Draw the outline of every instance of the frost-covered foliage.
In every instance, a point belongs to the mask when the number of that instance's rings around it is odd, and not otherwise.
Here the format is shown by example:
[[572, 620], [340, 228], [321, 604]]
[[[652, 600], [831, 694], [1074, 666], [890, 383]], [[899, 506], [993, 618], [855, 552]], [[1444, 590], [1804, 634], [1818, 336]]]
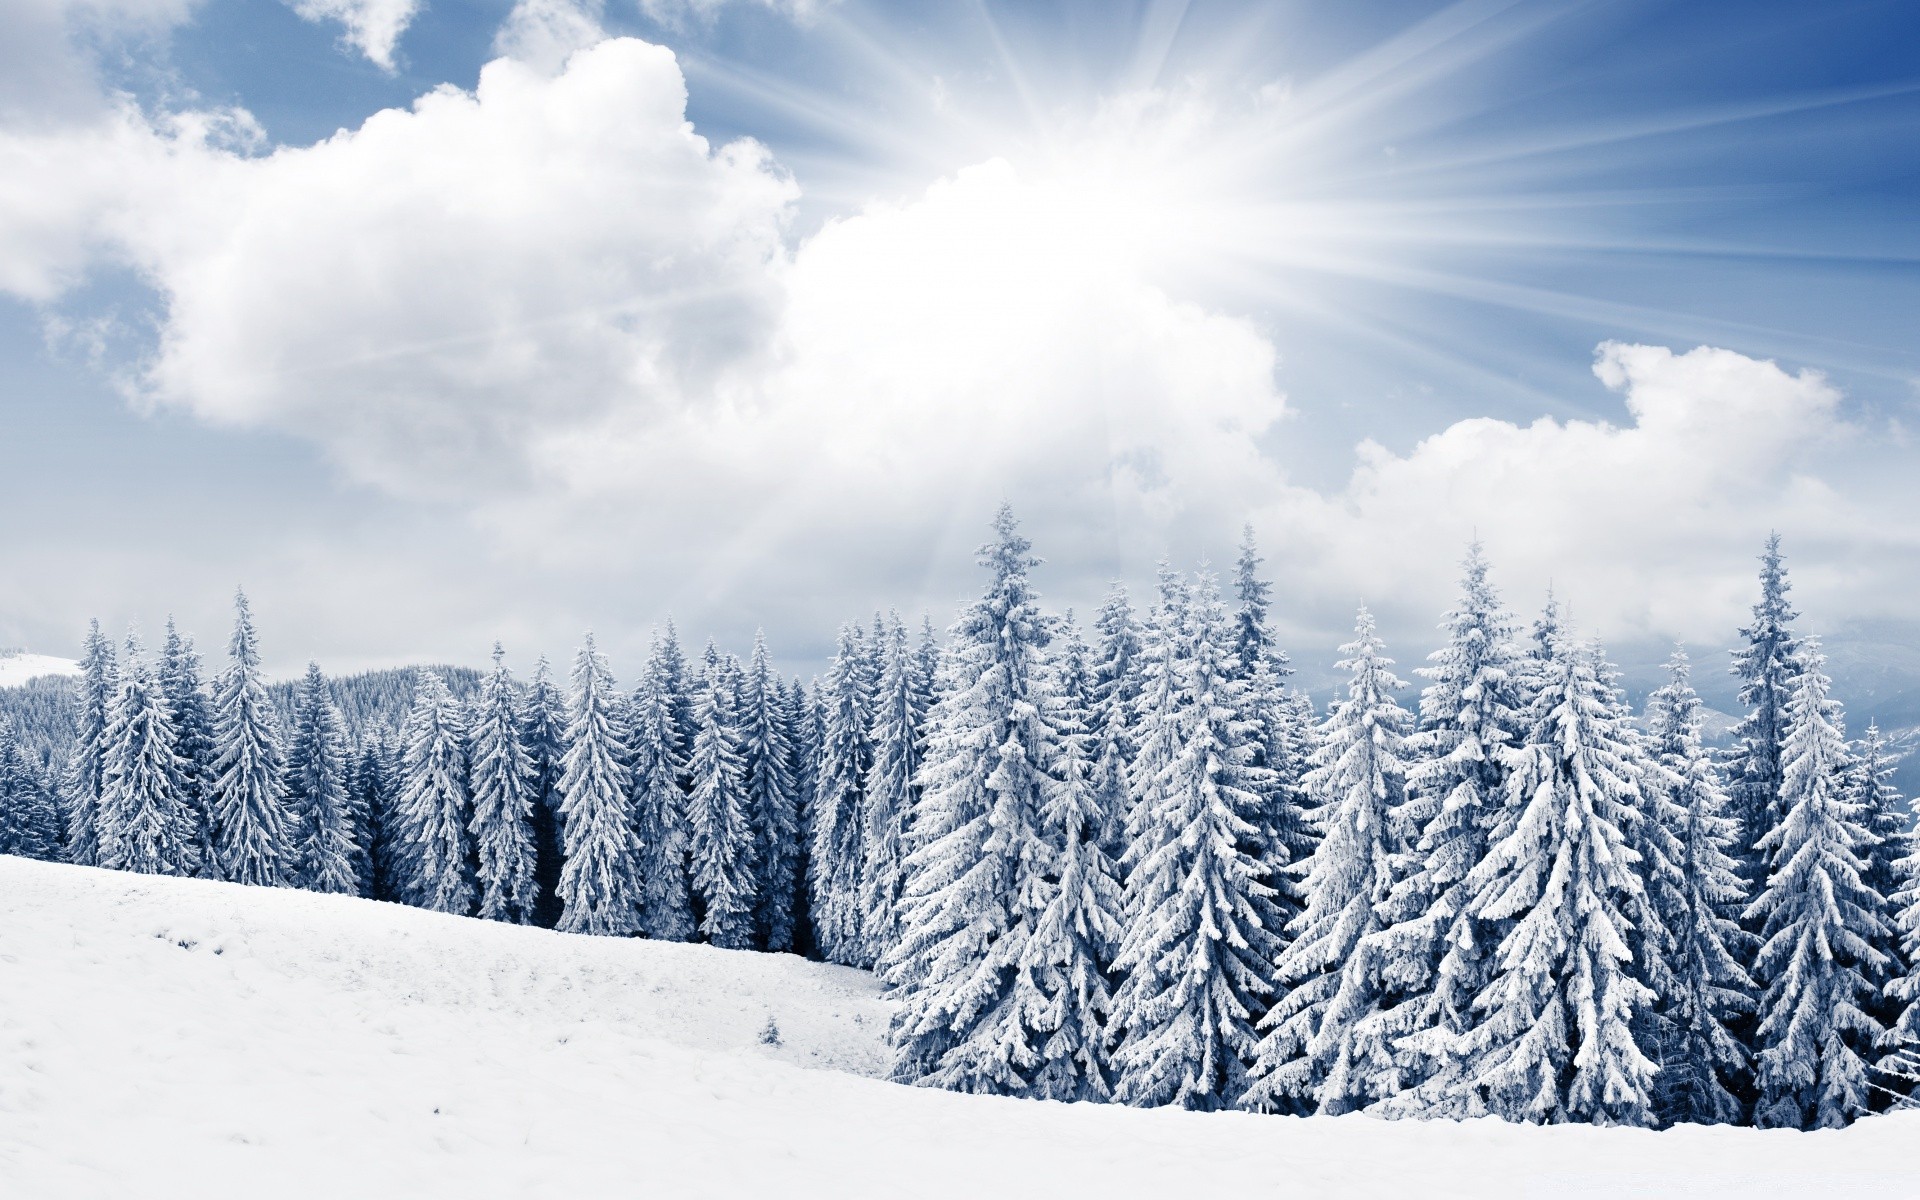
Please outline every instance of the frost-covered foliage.
[[1745, 644], [1734, 651], [1732, 669], [1740, 681], [1739, 700], [1749, 710], [1734, 732], [1734, 747], [1727, 763], [1733, 816], [1739, 824], [1738, 854], [1749, 890], [1757, 891], [1766, 881], [1771, 855], [1758, 844], [1783, 821], [1784, 745], [1789, 723], [1787, 708], [1795, 682], [1802, 669], [1801, 643], [1790, 627], [1797, 616], [1786, 597], [1790, 589], [1779, 534], [1770, 535], [1760, 564], [1761, 599], [1753, 606], [1753, 622], [1739, 631]]
[[1289, 931], [1291, 938], [1274, 965], [1282, 996], [1267, 1016], [1248, 1106], [1289, 1111], [1347, 1112], [1385, 1097], [1395, 1076], [1389, 1056], [1370, 1057], [1359, 1034], [1366, 1022], [1377, 1018], [1386, 997], [1386, 957], [1376, 936], [1407, 850], [1405, 738], [1412, 720], [1393, 695], [1405, 686], [1393, 673], [1370, 613], [1362, 607], [1339, 668], [1351, 673], [1346, 699], [1334, 701], [1320, 730], [1306, 784], [1313, 798], [1321, 841], [1303, 865], [1307, 903]]
[[405, 726], [397, 816], [402, 842], [407, 848], [403, 894], [410, 903], [436, 911], [466, 915], [473, 910], [475, 891], [470, 862], [472, 847], [469, 829], [472, 811], [466, 747], [466, 714], [435, 671], [422, 672], [416, 686], [416, 699]]
[[230, 664], [214, 684], [215, 749], [213, 814], [215, 851], [221, 878], [240, 883], [275, 886], [285, 885], [290, 851], [287, 816], [284, 807], [284, 757], [277, 718], [263, 682], [257, 638], [244, 592], [236, 594], [236, 620], [229, 646]]
[[182, 634], [170, 618], [156, 676], [173, 721], [181, 793], [191, 821], [190, 848], [195, 874], [211, 877], [217, 875], [217, 861], [213, 838], [213, 803], [216, 753], [211, 705], [201, 679], [201, 661], [191, 638]]
[[62, 853], [63, 823], [52, 784], [30, 759], [12, 722], [0, 717], [0, 853], [48, 861], [57, 861]]
[[197, 867], [193, 843], [193, 820], [181, 786], [182, 767], [176, 751], [177, 739], [170, 710], [145, 661], [138, 640], [129, 635], [121, 665], [119, 686], [102, 739], [101, 789], [96, 820], [98, 866], [150, 874], [191, 875]]
[[[979, 551], [991, 582], [950, 631], [941, 699], [930, 716], [914, 850], [909, 859], [901, 938], [882, 967], [900, 1003], [891, 1031], [896, 1079], [964, 1091], [1030, 1095], [1048, 1031], [1042, 1027], [1047, 1000], [1031, 963], [1036, 926], [1049, 905], [1048, 869], [1054, 865], [1042, 829], [1050, 787], [1046, 769], [1059, 752], [1044, 713], [1044, 655], [1051, 633], [1028, 576], [1037, 561], [1007, 507], [994, 520], [994, 539]], [[827, 696], [828, 762], [837, 733], [834, 711], [847, 706], [830, 685]], [[821, 808], [829, 805], [834, 786], [823, 765]], [[836, 839], [816, 833], [816, 855]], [[814, 863], [817, 876], [832, 878], [831, 864]]]
[[695, 695], [696, 732], [690, 769], [693, 786], [688, 800], [691, 878], [702, 909], [700, 931], [705, 940], [719, 947], [741, 949], [753, 947], [757, 888], [754, 829], [750, 818], [743, 757], [740, 752], [737, 707], [739, 672], [733, 664], [723, 661], [708, 666]]
[[1743, 935], [1737, 922], [1747, 895], [1732, 852], [1738, 835], [1722, 782], [1701, 740], [1701, 701], [1691, 685], [1690, 666], [1684, 651], [1676, 650], [1668, 665], [1670, 682], [1650, 695], [1647, 706], [1648, 750], [1663, 773], [1663, 816], [1676, 851], [1673, 878], [1648, 881], [1668, 938], [1667, 968], [1654, 1010], [1660, 1019], [1653, 1055], [1660, 1069], [1655, 1086], [1657, 1116], [1663, 1122], [1725, 1123], [1739, 1120], [1743, 1109], [1736, 1093], [1748, 1075], [1748, 1055], [1730, 1028], [1751, 1007], [1752, 982], [1741, 965]]
[[534, 905], [534, 923], [544, 927], [556, 926], [560, 915], [557, 887], [562, 864], [560, 790], [566, 719], [564, 696], [552, 680], [549, 661], [541, 655], [523, 696], [520, 720], [520, 740], [527, 756], [529, 816], [534, 846], [536, 899]]
[[638, 841], [635, 864], [640, 890], [641, 927], [648, 938], [686, 942], [695, 932], [688, 864], [689, 838], [685, 766], [680, 749], [673, 688], [680, 662], [677, 647], [670, 641], [654, 644], [645, 676], [626, 706], [626, 736], [628, 740], [634, 830]]
[[98, 865], [99, 855], [97, 817], [102, 791], [106, 731], [118, 689], [118, 667], [112, 642], [103, 635], [97, 619], [90, 622], [80, 661], [81, 691], [77, 726], [67, 773], [66, 799], [66, 847], [69, 861], [81, 865]]
[[872, 764], [871, 728], [872, 691], [865, 638], [856, 623], [841, 627], [836, 655], [818, 689], [822, 740], [818, 750], [818, 770], [813, 799], [813, 822], [809, 876], [812, 917], [817, 947], [826, 960], [849, 965], [872, 965], [864, 932], [861, 879], [865, 856], [866, 783]]
[[1831, 698], [1817, 642], [1810, 638], [1798, 649], [1796, 674], [1786, 704], [1779, 797], [1783, 816], [1758, 845], [1767, 856], [1771, 874], [1746, 913], [1763, 938], [1753, 970], [1761, 991], [1755, 1036], [1755, 1124], [1765, 1127], [1824, 1128], [1841, 1126], [1867, 1111], [1870, 1099], [1867, 1070], [1884, 1029], [1866, 1009], [1876, 998], [1871, 978], [1888, 966], [1875, 943], [1889, 935], [1885, 899], [1865, 883], [1865, 854], [1874, 841], [1844, 789], [1848, 763], [1839, 705]]
[[794, 937], [795, 896], [800, 858], [799, 790], [786, 701], [779, 678], [773, 671], [764, 635], [757, 632], [753, 654], [742, 684], [739, 718], [746, 806], [754, 833], [753, 855], [756, 868], [755, 942], [760, 948], [778, 952], [792, 949]]
[[920, 742], [930, 698], [923, 685], [919, 662], [896, 615], [885, 632], [880, 679], [873, 704], [872, 761], [865, 784], [863, 830], [864, 856], [859, 876], [864, 961], [877, 962], [899, 939], [900, 900], [905, 890], [908, 823], [920, 793], [915, 782], [921, 761]]
[[318, 664], [310, 663], [295, 702], [292, 740], [288, 748], [287, 783], [290, 853], [288, 883], [293, 886], [321, 892], [355, 895], [359, 889], [353, 862], [354, 833], [347, 787], [347, 748], [342, 719]]
[[564, 830], [565, 862], [558, 886], [563, 910], [559, 928], [568, 932], [623, 936], [640, 931], [642, 894], [639, 851], [626, 746], [616, 719], [619, 700], [609, 668], [589, 632], [575, 660], [560, 788]]
[[1117, 867], [1127, 848], [1127, 818], [1131, 808], [1128, 780], [1135, 752], [1133, 729], [1140, 684], [1139, 658], [1141, 632], [1125, 586], [1112, 584], [1095, 620], [1096, 641], [1088, 728], [1094, 738], [1091, 783], [1101, 821], [1097, 835], [1105, 851]]
[[525, 719], [520, 696], [504, 663], [504, 649], [496, 642], [493, 652], [493, 667], [482, 686], [472, 712], [468, 733], [469, 776], [472, 806], [470, 829], [475, 857], [480, 917], [526, 925], [534, 920], [537, 901], [536, 854], [533, 824], [535, 768], [525, 746]]
[[1124, 977], [1113, 1002], [1115, 1097], [1129, 1104], [1215, 1109], [1240, 1102], [1259, 1042], [1253, 1027], [1272, 996], [1271, 965], [1278, 946], [1275, 931], [1261, 924], [1271, 894], [1263, 863], [1248, 851], [1260, 834], [1254, 824], [1269, 784], [1266, 770], [1255, 765], [1255, 724], [1247, 718], [1247, 689], [1234, 675], [1233, 630], [1212, 577], [1202, 575], [1190, 588], [1163, 571], [1161, 595], [1148, 636], [1138, 749], [1130, 778], [1132, 800], [1125, 899], [1126, 928], [1114, 967]]

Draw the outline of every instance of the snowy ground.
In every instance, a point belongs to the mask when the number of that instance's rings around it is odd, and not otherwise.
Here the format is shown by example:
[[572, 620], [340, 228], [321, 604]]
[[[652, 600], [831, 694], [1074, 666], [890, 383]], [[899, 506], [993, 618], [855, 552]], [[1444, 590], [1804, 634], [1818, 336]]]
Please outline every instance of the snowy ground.
[[[133, 876], [0, 857], [0, 1196], [874, 1196], [1122, 1196], [1553, 1197], [1894, 1197], [1920, 1194], [1920, 1119], [1880, 1118], [1843, 1133], [1806, 1134], [1697, 1129], [1669, 1132], [1270, 1118], [1035, 1104], [905, 1089], [876, 1080], [886, 1008], [864, 974], [776, 956], [558, 935], [331, 897]], [[759, 1040], [770, 1015], [780, 1028], [778, 1047]]]
[[73, 660], [15, 650], [0, 651], [0, 687], [17, 686], [43, 676], [75, 676], [79, 674], [79, 664]]

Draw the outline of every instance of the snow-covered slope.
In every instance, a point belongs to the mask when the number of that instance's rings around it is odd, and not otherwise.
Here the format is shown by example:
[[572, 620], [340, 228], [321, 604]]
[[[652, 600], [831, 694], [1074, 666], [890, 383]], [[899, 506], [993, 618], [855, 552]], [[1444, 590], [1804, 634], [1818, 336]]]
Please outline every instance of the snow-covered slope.
[[[1920, 1119], [1879, 1118], [1840, 1134], [1691, 1129], [1672, 1132], [1281, 1118], [1037, 1104], [906, 1089], [877, 1080], [886, 1009], [866, 975], [778, 956], [559, 935], [338, 898], [110, 873], [0, 857], [0, 1196], [786, 1196], [795, 1197], [1048, 1196], [1631, 1197], [1887, 1197], [1912, 1194]], [[780, 1044], [760, 1040], [772, 1016]]]
[[73, 660], [9, 649], [0, 651], [0, 687], [16, 686], [42, 676], [78, 676], [80, 666]]

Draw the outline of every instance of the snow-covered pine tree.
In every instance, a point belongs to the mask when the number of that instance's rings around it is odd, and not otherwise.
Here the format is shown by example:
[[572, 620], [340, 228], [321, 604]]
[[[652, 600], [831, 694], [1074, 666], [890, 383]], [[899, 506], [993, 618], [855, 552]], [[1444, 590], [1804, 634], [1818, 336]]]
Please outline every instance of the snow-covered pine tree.
[[[693, 712], [692, 688], [685, 656], [680, 645], [675, 624], [668, 619], [663, 637], [653, 657], [658, 660], [657, 686], [671, 716], [673, 736], [672, 753], [681, 771], [680, 784], [683, 794], [691, 789], [691, 779], [686, 773], [690, 765], [692, 744], [697, 728]], [[685, 812], [684, 805], [678, 810], [682, 839], [685, 835]]]
[[1767, 855], [1771, 874], [1745, 914], [1763, 938], [1753, 968], [1761, 990], [1755, 1039], [1756, 1126], [1811, 1129], [1843, 1126], [1868, 1111], [1870, 1096], [1867, 1072], [1883, 1028], [1866, 1009], [1877, 997], [1872, 977], [1886, 967], [1875, 943], [1888, 936], [1887, 901], [1866, 884], [1863, 854], [1873, 839], [1844, 790], [1847, 753], [1839, 712], [1816, 640], [1808, 637], [1792, 658], [1797, 671], [1786, 697], [1778, 796], [1783, 819], [1764, 834], [1757, 847]]
[[44, 784], [25, 751], [12, 721], [0, 717], [0, 853], [54, 862], [61, 854], [62, 821], [53, 793]]
[[1548, 658], [1538, 668], [1542, 686], [1530, 705], [1526, 742], [1502, 755], [1509, 767], [1501, 816], [1485, 858], [1468, 874], [1473, 910], [1490, 922], [1512, 921], [1494, 956], [1494, 976], [1474, 1003], [1480, 1020], [1460, 1041], [1460, 1051], [1470, 1065], [1475, 1110], [1513, 1121], [1648, 1125], [1652, 1119], [1649, 1089], [1654, 1069], [1633, 1037], [1640, 1012], [1654, 997], [1634, 976], [1626, 913], [1643, 890], [1624, 828], [1640, 799], [1631, 746], [1621, 731], [1589, 650], [1551, 633]]
[[814, 833], [815, 794], [820, 736], [816, 709], [799, 677], [789, 681], [783, 696], [782, 716], [791, 752], [790, 766], [794, 783], [797, 826], [792, 930], [793, 952], [819, 958], [819, 949], [814, 941], [809, 880], [811, 876], [811, 849]]
[[180, 633], [171, 617], [166, 623], [166, 637], [156, 676], [174, 722], [176, 751], [181, 764], [180, 787], [191, 821], [190, 849], [193, 875], [217, 877], [217, 858], [213, 840], [213, 792], [216, 754], [210, 703], [201, 679], [201, 661], [191, 638]]
[[881, 674], [873, 704], [872, 761], [865, 783], [863, 826], [864, 859], [859, 876], [864, 962], [878, 962], [899, 939], [900, 900], [905, 889], [909, 823], [920, 796], [915, 781], [921, 761], [920, 745], [927, 701], [918, 683], [919, 665], [897, 615], [885, 633]]
[[1089, 723], [1094, 739], [1091, 784], [1098, 816], [1097, 837], [1118, 872], [1128, 844], [1127, 824], [1130, 807], [1128, 779], [1136, 749], [1133, 730], [1140, 690], [1141, 631], [1124, 584], [1112, 583], [1095, 618], [1096, 656]]
[[1264, 1031], [1245, 1104], [1263, 1110], [1345, 1113], [1384, 1098], [1399, 1079], [1390, 1052], [1357, 1036], [1361, 1026], [1378, 1015], [1387, 996], [1387, 960], [1376, 940], [1396, 881], [1407, 864], [1406, 738], [1412, 718], [1393, 696], [1406, 685], [1393, 674], [1370, 612], [1362, 607], [1338, 668], [1351, 674], [1345, 700], [1334, 700], [1320, 729], [1306, 781], [1322, 840], [1300, 868], [1306, 879], [1306, 903], [1273, 967], [1283, 994], [1261, 1024]]
[[1279, 949], [1275, 931], [1262, 927], [1265, 867], [1246, 849], [1259, 835], [1253, 824], [1270, 781], [1253, 762], [1255, 728], [1245, 717], [1245, 687], [1232, 676], [1234, 632], [1212, 576], [1202, 574], [1189, 589], [1162, 571], [1161, 596], [1147, 644], [1138, 755], [1134, 763], [1124, 931], [1114, 968], [1123, 978], [1113, 1001], [1115, 1098], [1132, 1105], [1219, 1109], [1241, 1102], [1259, 1043], [1253, 1024], [1272, 1000], [1271, 965]]
[[353, 864], [353, 842], [347, 784], [347, 747], [342, 719], [318, 663], [310, 663], [296, 696], [293, 717], [293, 734], [287, 757], [287, 801], [290, 851], [288, 884], [317, 892], [355, 894], [358, 889]]
[[692, 881], [702, 903], [701, 934], [706, 941], [721, 948], [748, 949], [753, 947], [758, 871], [755, 855], [754, 830], [748, 807], [744, 760], [740, 752], [735, 690], [723, 664], [715, 664], [707, 670], [695, 694], [696, 733], [690, 772], [694, 784], [689, 799], [689, 846]]
[[[1029, 1094], [1037, 1065], [1043, 997], [1028, 967], [1029, 941], [1048, 902], [1046, 843], [1041, 830], [1055, 741], [1043, 715], [1042, 659], [1050, 633], [1028, 575], [1036, 560], [1009, 507], [1002, 505], [979, 560], [991, 577], [987, 588], [950, 629], [941, 697], [929, 717], [925, 759], [918, 779], [922, 789], [903, 905], [902, 936], [881, 968], [899, 1003], [891, 1029], [896, 1080], [969, 1092]], [[821, 700], [828, 709], [829, 745], [839, 733], [832, 687]]]
[[66, 848], [69, 861], [81, 865], [99, 865], [97, 817], [101, 794], [105, 731], [119, 687], [118, 670], [113, 643], [101, 633], [98, 619], [91, 620], [80, 660], [80, 691], [78, 721], [67, 774], [65, 804]]
[[405, 899], [418, 907], [460, 915], [470, 915], [476, 897], [471, 867], [472, 845], [468, 832], [472, 809], [468, 778], [466, 713], [436, 672], [422, 670], [416, 679], [414, 703], [405, 722], [400, 791], [397, 810], [400, 845], [407, 865]]
[[1690, 664], [1684, 651], [1678, 648], [1668, 663], [1669, 681], [1650, 695], [1647, 706], [1648, 749], [1665, 774], [1667, 792], [1662, 811], [1677, 849], [1675, 885], [1651, 888], [1669, 938], [1667, 983], [1655, 1002], [1664, 1035], [1652, 1050], [1660, 1071], [1655, 1081], [1656, 1115], [1662, 1123], [1734, 1123], [1741, 1119], [1742, 1106], [1734, 1091], [1743, 1084], [1748, 1064], [1745, 1049], [1729, 1030], [1729, 1023], [1752, 1008], [1752, 984], [1744, 969], [1738, 918], [1746, 897], [1732, 852], [1738, 833], [1718, 771], [1701, 741], [1701, 702], [1691, 683]]
[[557, 924], [561, 911], [556, 889], [562, 865], [560, 800], [559, 785], [566, 719], [565, 699], [553, 681], [546, 656], [539, 657], [523, 698], [520, 729], [529, 769], [528, 793], [535, 858], [534, 874], [536, 890], [533, 923], [549, 929]]
[[564, 827], [564, 863], [559, 883], [563, 912], [558, 928], [567, 932], [625, 937], [642, 931], [641, 844], [637, 834], [627, 746], [622, 743], [618, 708], [620, 703], [608, 665], [588, 632], [574, 664], [561, 788]]
[[1901, 939], [1902, 958], [1906, 966], [1905, 973], [1892, 980], [1885, 990], [1890, 1004], [1903, 1005], [1891, 1031], [1897, 1044], [1884, 1061], [1906, 1076], [1904, 1082], [1920, 1088], [1920, 835], [1909, 834], [1906, 841], [1907, 854], [1896, 862], [1895, 871], [1898, 884], [1893, 899], [1896, 912], [1895, 925]]
[[1068, 615], [1052, 688], [1048, 692], [1048, 720], [1056, 736], [1056, 756], [1050, 768], [1040, 826], [1054, 863], [1045, 870], [1051, 883], [1046, 906], [1037, 919], [1024, 965], [1044, 1000], [1033, 1020], [1037, 1057], [1028, 1093], [1037, 1098], [1070, 1101], [1105, 1101], [1111, 1093], [1105, 1026], [1111, 1010], [1110, 970], [1118, 948], [1121, 896], [1113, 865], [1097, 839], [1104, 823], [1092, 776], [1094, 740], [1089, 730], [1094, 682], [1089, 651]]
[[742, 758], [748, 811], [755, 834], [756, 890], [755, 945], [768, 951], [781, 952], [793, 949], [794, 921], [794, 892], [798, 881], [799, 831], [798, 797], [785, 709], [786, 702], [779, 679], [773, 672], [763, 632], [756, 632], [754, 649], [743, 685], [740, 717]]
[[360, 770], [362, 759], [358, 748], [350, 742], [344, 747], [344, 810], [349, 839], [348, 858], [349, 873], [352, 880], [351, 894], [364, 898], [372, 896], [374, 824], [370, 794], [362, 789]]
[[524, 740], [524, 712], [519, 692], [504, 664], [504, 650], [497, 641], [493, 649], [493, 668], [486, 677], [474, 707], [468, 733], [469, 772], [472, 801], [471, 833], [480, 895], [478, 917], [518, 924], [533, 923], [538, 895], [535, 842], [532, 827], [534, 771]]
[[1234, 648], [1238, 667], [1236, 674], [1243, 679], [1251, 678], [1257, 664], [1263, 661], [1270, 664], [1276, 677], [1282, 680], [1293, 673], [1287, 655], [1279, 647], [1269, 626], [1268, 617], [1271, 601], [1271, 584], [1259, 576], [1259, 569], [1264, 559], [1258, 553], [1252, 525], [1248, 523], [1243, 529], [1235, 575], [1235, 595], [1236, 599]]
[[144, 659], [138, 639], [129, 634], [121, 664], [119, 689], [103, 738], [102, 787], [97, 815], [98, 866], [149, 874], [187, 875], [193, 871], [192, 819], [180, 786], [181, 766], [175, 748], [177, 740], [170, 711]]
[[[1898, 925], [1894, 918], [1900, 907], [1897, 898], [1907, 887], [1902, 863], [1911, 851], [1910, 818], [1893, 776], [1899, 761], [1877, 723], [1873, 723], [1850, 749], [1852, 768], [1847, 777], [1848, 797], [1871, 840], [1861, 851], [1865, 867], [1864, 881], [1885, 903], [1890, 927]], [[1869, 979], [1883, 993], [1871, 1011], [1885, 1025], [1899, 1017], [1899, 1006], [1884, 992], [1890, 983], [1905, 975], [1910, 965], [1896, 927], [1874, 944], [1887, 958], [1886, 968]]]
[[672, 689], [678, 654], [677, 645], [655, 641], [644, 677], [625, 707], [634, 827], [637, 840], [635, 867], [640, 886], [639, 899], [642, 933], [653, 940], [688, 941], [695, 933], [688, 865], [688, 798], [681, 784], [687, 769], [681, 758]]
[[1739, 631], [1746, 644], [1733, 652], [1732, 672], [1740, 679], [1739, 700], [1750, 710], [1734, 731], [1734, 745], [1727, 762], [1732, 813], [1739, 824], [1738, 856], [1749, 893], [1757, 895], [1766, 882], [1771, 856], [1759, 849], [1758, 842], [1780, 823], [1786, 811], [1780, 795], [1784, 776], [1783, 749], [1788, 723], [1786, 709], [1800, 668], [1800, 642], [1789, 626], [1797, 616], [1786, 597], [1790, 589], [1778, 533], [1770, 535], [1760, 562], [1761, 599], [1753, 606], [1753, 622]]
[[213, 790], [214, 841], [220, 877], [233, 882], [284, 887], [290, 851], [288, 823], [284, 805], [284, 757], [277, 718], [261, 674], [259, 649], [247, 598], [242, 590], [235, 597], [236, 619], [229, 645], [230, 663], [214, 683], [215, 776]]
[[364, 806], [367, 814], [367, 874], [364, 894], [375, 900], [403, 903], [407, 900], [409, 858], [403, 843], [402, 823], [397, 809], [399, 794], [399, 770], [396, 753], [383, 732], [377, 732], [363, 744], [354, 775], [355, 806]]
[[866, 686], [867, 654], [859, 626], [850, 623], [841, 628], [837, 653], [819, 687], [822, 733], [815, 795], [809, 882], [816, 943], [826, 961], [857, 966], [871, 966], [862, 932], [861, 871], [865, 856], [863, 823], [866, 779], [872, 763], [871, 728], [872, 697]]
[[1371, 1090], [1386, 1096], [1380, 1111], [1393, 1116], [1469, 1116], [1473, 1102], [1456, 1040], [1474, 1023], [1473, 1001], [1492, 979], [1492, 954], [1512, 922], [1488, 920], [1474, 910], [1465, 880], [1484, 857], [1508, 799], [1503, 751], [1522, 740], [1526, 700], [1515, 624], [1489, 580], [1490, 567], [1479, 542], [1469, 545], [1458, 600], [1441, 622], [1448, 641], [1416, 673], [1429, 681], [1421, 693], [1419, 728], [1407, 741], [1409, 799], [1404, 818], [1414, 840], [1407, 869], [1382, 910], [1386, 923], [1366, 952], [1378, 956], [1385, 991], [1401, 1000], [1360, 1024], [1361, 1059], [1383, 1065]]

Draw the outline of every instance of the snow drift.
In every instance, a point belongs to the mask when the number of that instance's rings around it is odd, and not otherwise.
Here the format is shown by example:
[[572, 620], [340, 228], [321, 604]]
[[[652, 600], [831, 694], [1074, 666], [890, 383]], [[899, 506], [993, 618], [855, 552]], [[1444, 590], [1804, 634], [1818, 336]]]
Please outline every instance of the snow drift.
[[785, 956], [555, 934], [333, 896], [131, 875], [0, 857], [0, 1194], [23, 1197], [152, 1195], [401, 1196], [1168, 1196], [1200, 1194], [1371, 1197], [1886, 1197], [1912, 1194], [1920, 1117], [1875, 1117], [1847, 1131], [1808, 1134], [1709, 1127], [1669, 1131], [1264, 1117], [1032, 1103], [902, 1088], [882, 1081], [887, 1006], [866, 974]]

